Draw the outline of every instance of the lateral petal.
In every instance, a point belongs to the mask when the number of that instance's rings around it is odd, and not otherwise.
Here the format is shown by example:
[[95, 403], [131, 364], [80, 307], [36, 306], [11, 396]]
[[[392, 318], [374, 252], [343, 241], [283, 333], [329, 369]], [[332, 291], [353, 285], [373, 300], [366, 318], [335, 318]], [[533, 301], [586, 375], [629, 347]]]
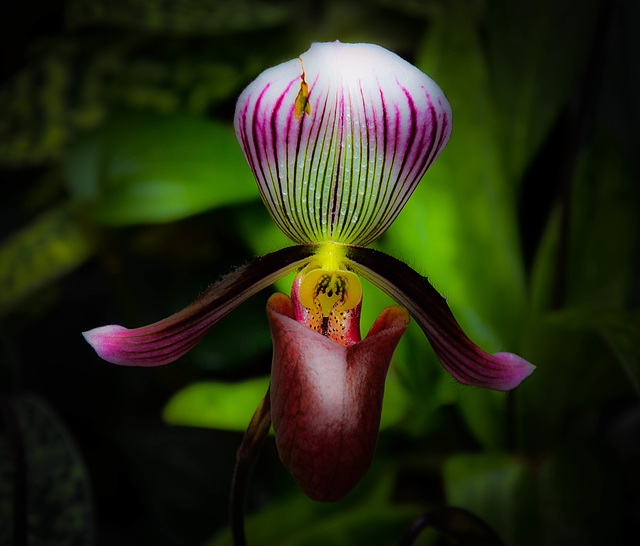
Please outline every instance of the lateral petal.
[[232, 272], [214, 284], [191, 304], [182, 310], [158, 322], [131, 330], [117, 325], [102, 326], [83, 333], [86, 340], [104, 360], [116, 364], [130, 366], [156, 366], [173, 362], [190, 350], [206, 333], [215, 323], [249, 297], [305, 264], [313, 253], [315, 245], [297, 245], [282, 249], [258, 258]]
[[347, 253], [351, 268], [406, 308], [424, 331], [441, 363], [453, 377], [462, 383], [504, 391], [512, 390], [534, 371], [535, 366], [519, 356], [512, 353], [502, 352], [490, 354], [482, 350], [469, 339], [456, 320], [445, 300], [424, 277], [399, 260], [374, 249], [353, 246], [349, 246]]

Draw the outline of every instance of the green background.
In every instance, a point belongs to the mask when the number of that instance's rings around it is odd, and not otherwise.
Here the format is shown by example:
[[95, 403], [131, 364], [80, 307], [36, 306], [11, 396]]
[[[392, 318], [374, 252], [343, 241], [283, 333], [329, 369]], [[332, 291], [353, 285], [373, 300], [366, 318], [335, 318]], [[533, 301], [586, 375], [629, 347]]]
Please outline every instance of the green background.
[[[446, 1], [394, 0], [259, 1], [255, 0], [63, 0], [17, 3], [0, 7], [0, 416], [0, 544], [229, 545], [226, 507], [235, 455], [243, 431], [266, 388], [272, 350], [264, 308], [269, 291], [252, 298], [219, 323], [195, 349], [175, 364], [151, 369], [122, 368], [100, 360], [79, 333], [102, 324], [144, 325], [176, 312], [233, 267], [287, 244], [264, 209], [231, 127], [235, 102], [242, 89], [265, 68], [299, 55], [314, 41], [374, 42], [392, 50], [434, 77], [454, 106], [453, 137], [390, 230], [375, 245], [430, 278], [471, 338], [487, 351], [514, 351], [538, 366], [534, 374], [510, 394], [459, 385], [443, 371], [418, 326], [412, 324], [396, 352], [387, 384], [381, 436], [372, 470], [346, 499], [336, 504], [315, 503], [302, 495], [279, 461], [272, 437], [268, 439], [249, 486], [247, 530], [250, 545], [395, 545], [416, 516], [449, 507], [465, 508], [494, 529], [506, 545], [616, 545], [636, 529], [640, 516], [640, 345], [638, 133], [640, 110], [637, 99], [640, 8], [633, 0]], [[434, 546], [452, 544], [464, 523], [452, 518], [446, 532], [424, 531], [414, 544]], [[370, 285], [364, 285], [363, 332], [389, 300]]]

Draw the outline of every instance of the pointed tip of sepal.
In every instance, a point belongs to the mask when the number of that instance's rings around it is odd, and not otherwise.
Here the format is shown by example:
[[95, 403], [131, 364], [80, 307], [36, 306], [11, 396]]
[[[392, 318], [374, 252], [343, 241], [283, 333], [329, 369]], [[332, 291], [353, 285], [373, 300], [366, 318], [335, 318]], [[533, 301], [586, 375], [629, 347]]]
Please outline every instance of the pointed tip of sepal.
[[514, 353], [500, 352], [492, 355], [479, 348], [464, 332], [453, 315], [445, 300], [424, 277], [399, 260], [373, 249], [353, 246], [349, 246], [347, 254], [351, 261], [351, 267], [402, 305], [406, 307], [428, 338], [436, 355], [446, 370], [462, 384], [483, 387], [506, 392], [516, 387], [535, 370], [535, 366]]
[[224, 277], [204, 292], [199, 298], [182, 310], [164, 319], [152, 324], [134, 329], [130, 329], [117, 325], [109, 325], [96, 328], [83, 333], [86, 340], [104, 360], [118, 365], [147, 367], [168, 364], [177, 360], [190, 350], [206, 333], [212, 325], [252, 295], [305, 264], [316, 248], [312, 245], [293, 245], [257, 258]]
[[500, 364], [504, 374], [500, 378], [496, 378], [495, 385], [486, 385], [490, 388], [502, 391], [508, 391], [513, 389], [518, 386], [521, 382], [532, 374], [537, 367], [523, 358], [513, 353], [505, 352], [498, 352], [491, 356]]
[[123, 337], [118, 335], [130, 330], [119, 325], [107, 325], [92, 329], [82, 333], [83, 337], [102, 359], [113, 364], [126, 365], [131, 364], [123, 356], [120, 347], [121, 343], [118, 341]]

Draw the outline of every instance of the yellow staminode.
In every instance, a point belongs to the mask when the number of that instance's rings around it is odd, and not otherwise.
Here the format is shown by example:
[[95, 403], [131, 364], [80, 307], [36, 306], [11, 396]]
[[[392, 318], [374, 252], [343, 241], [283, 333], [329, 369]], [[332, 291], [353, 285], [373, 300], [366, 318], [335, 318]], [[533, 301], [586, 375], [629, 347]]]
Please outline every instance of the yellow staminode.
[[304, 306], [310, 309], [319, 309], [324, 317], [328, 317], [332, 312], [338, 313], [352, 309], [360, 302], [362, 295], [362, 287], [357, 275], [347, 270], [345, 265], [346, 255], [343, 246], [335, 243], [324, 243], [320, 247], [313, 260], [303, 271], [303, 276], [299, 289], [299, 299]]

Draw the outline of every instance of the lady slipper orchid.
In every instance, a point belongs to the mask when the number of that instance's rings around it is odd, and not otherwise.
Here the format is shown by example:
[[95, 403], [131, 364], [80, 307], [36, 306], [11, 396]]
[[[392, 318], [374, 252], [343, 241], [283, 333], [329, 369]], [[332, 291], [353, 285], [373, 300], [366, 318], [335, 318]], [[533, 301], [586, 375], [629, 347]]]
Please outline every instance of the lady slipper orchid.
[[[246, 159], [255, 176], [263, 202], [280, 229], [296, 244], [251, 261], [216, 283], [187, 308], [154, 324], [134, 329], [109, 324], [83, 334], [103, 359], [119, 365], [152, 366], [173, 362], [194, 346], [212, 325], [247, 298], [291, 272], [298, 270], [290, 296], [274, 293], [266, 307], [274, 344], [269, 409], [280, 457], [303, 490], [314, 500], [337, 500], [351, 490], [370, 465], [377, 440], [385, 378], [395, 348], [412, 316], [424, 331], [441, 363], [461, 383], [506, 391], [514, 388], [535, 369], [529, 362], [511, 353], [488, 354], [474, 344], [460, 328], [445, 301], [425, 278], [395, 258], [366, 247], [391, 225], [427, 170], [449, 141], [452, 125], [452, 110], [442, 90], [425, 74], [396, 55], [374, 44], [315, 43], [300, 57], [266, 70], [242, 92], [235, 111], [235, 130]], [[366, 337], [361, 340], [359, 323], [362, 294], [359, 274], [401, 304], [384, 309]]]

